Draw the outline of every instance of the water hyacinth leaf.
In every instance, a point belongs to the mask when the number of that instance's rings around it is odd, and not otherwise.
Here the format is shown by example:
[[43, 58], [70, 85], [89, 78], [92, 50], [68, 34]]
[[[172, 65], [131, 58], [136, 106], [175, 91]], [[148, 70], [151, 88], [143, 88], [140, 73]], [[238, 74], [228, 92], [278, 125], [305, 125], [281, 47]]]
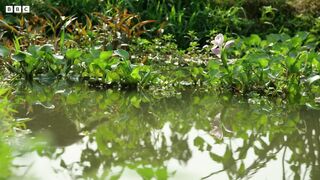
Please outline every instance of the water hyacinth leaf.
[[80, 57], [82, 53], [80, 50], [74, 49], [69, 49], [68, 51], [67, 49], [66, 56], [68, 59], [75, 59]]
[[141, 80], [140, 71], [140, 67], [139, 69], [138, 67], [134, 69], [130, 75], [133, 79], [137, 80]]
[[106, 79], [109, 84], [111, 84], [113, 82], [119, 81], [121, 78], [118, 73], [111, 71], [107, 71], [107, 77], [106, 78], [108, 79]]
[[196, 146], [201, 150], [203, 150], [205, 142], [202, 138], [198, 136], [198, 137], [195, 138], [193, 142], [195, 146]]
[[207, 66], [209, 70], [218, 70], [219, 69], [219, 65], [216, 61], [212, 60], [211, 60], [208, 62], [208, 66]]
[[34, 57], [30, 56], [26, 56], [25, 61], [28, 65], [26, 71], [27, 69], [28, 74], [29, 73], [35, 68], [38, 61]]
[[3, 57], [8, 57], [10, 53], [9, 49], [5, 47], [0, 45], [0, 56]]
[[9, 91], [9, 89], [1, 88], [0, 89], [0, 96], [4, 95], [5, 94]]
[[12, 56], [12, 60], [19, 62], [21, 62], [25, 60], [26, 56], [26, 54], [20, 52], [20, 53], [17, 54]]
[[100, 57], [101, 60], [105, 60], [111, 57], [113, 53], [112, 51], [104, 51], [102, 52], [101, 52], [99, 57]]
[[50, 53], [54, 50], [54, 46], [51, 44], [45, 44], [41, 46], [40, 49], [40, 50], [45, 52]]
[[119, 56], [127, 60], [128, 58], [129, 60], [129, 53], [127, 51], [120, 49], [119, 50], [115, 50], [114, 53]]
[[259, 59], [259, 62], [262, 68], [263, 66], [263, 68], [267, 67], [269, 62], [268, 59], [266, 59], [262, 58], [264, 59]]
[[223, 157], [218, 155], [214, 153], [211, 153], [210, 151], [210, 156], [213, 161], [218, 162], [222, 162], [223, 158]]
[[261, 39], [258, 35], [254, 34], [253, 34], [249, 37], [248, 42], [248, 44], [251, 45], [257, 45], [255, 46], [260, 45], [261, 41]]
[[302, 45], [303, 39], [301, 37], [297, 36], [292, 38], [289, 40], [289, 45], [292, 47], [300, 47]]
[[153, 175], [154, 177], [154, 173], [152, 169], [153, 168], [140, 168], [136, 170], [138, 174], [142, 177], [144, 178], [142, 179], [152, 179]]
[[39, 53], [40, 47], [38, 46], [32, 45], [28, 47], [28, 51], [33, 57], [37, 57], [38, 55], [38, 51]]
[[316, 81], [320, 80], [320, 75], [316, 75], [314, 76], [313, 76], [307, 79], [307, 82], [310, 84], [314, 83]]
[[137, 96], [135, 96], [131, 98], [130, 101], [133, 106], [137, 108], [140, 108], [141, 99], [136, 97]]
[[4, 141], [0, 138], [0, 171], [0, 179], [5, 179], [9, 177], [11, 170], [10, 172], [12, 158], [11, 154], [11, 150], [9, 146], [8, 145], [4, 143]]
[[169, 176], [167, 170], [168, 169], [162, 168], [160, 169], [159, 169], [155, 172], [156, 174], [157, 179], [163, 179], [161, 180], [168, 179]]
[[302, 31], [300, 32], [298, 32], [296, 36], [300, 38], [300, 39], [304, 41], [305, 40], [306, 40], [309, 34], [308, 32]]

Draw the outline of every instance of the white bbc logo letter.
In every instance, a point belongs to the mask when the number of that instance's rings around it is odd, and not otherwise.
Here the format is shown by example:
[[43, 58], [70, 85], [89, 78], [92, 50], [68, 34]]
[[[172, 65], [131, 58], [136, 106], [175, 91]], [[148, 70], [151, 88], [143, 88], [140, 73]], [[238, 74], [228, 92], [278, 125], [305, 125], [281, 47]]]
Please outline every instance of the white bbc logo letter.
[[6, 9], [6, 13], [13, 13], [13, 6], [7, 6], [5, 7]]
[[30, 6], [22, 6], [22, 12], [25, 13], [30, 13]]
[[21, 13], [21, 8], [23, 7], [19, 6], [14, 6], [14, 12], [17, 13]]

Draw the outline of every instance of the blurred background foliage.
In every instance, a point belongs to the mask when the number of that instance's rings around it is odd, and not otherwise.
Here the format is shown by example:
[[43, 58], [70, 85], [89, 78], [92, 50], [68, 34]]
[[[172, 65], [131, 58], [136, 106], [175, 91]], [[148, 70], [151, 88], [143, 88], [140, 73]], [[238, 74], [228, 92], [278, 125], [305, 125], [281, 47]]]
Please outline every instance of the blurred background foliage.
[[[154, 1], [146, 0], [119, 0], [91, 0], [60, 0], [56, 1], [50, 0], [38, 0], [34, 1], [30, 0], [25, 1], [15, 0], [4, 0], [0, 2], [0, 7], [6, 7], [4, 5], [17, 4], [30, 5], [32, 12], [38, 16], [42, 16], [54, 18], [54, 16], [77, 16], [79, 21], [86, 23], [86, 15], [90, 17], [93, 23], [97, 23], [98, 19], [93, 16], [93, 12], [103, 12], [108, 15], [113, 16], [119, 12], [114, 9], [126, 9], [131, 13], [139, 15], [144, 20], [156, 20], [157, 23], [152, 24], [150, 33], [145, 34], [145, 36], [153, 37], [163, 33], [169, 33], [174, 35], [180, 47], [186, 48], [191, 40], [187, 32], [192, 31], [197, 33], [200, 42], [204, 43], [209, 37], [218, 32], [223, 32], [235, 36], [240, 35], [247, 36], [254, 33], [263, 35], [271, 33], [287, 33], [291, 35], [299, 31], [309, 31], [319, 35], [320, 19], [320, 3], [316, 0], [242, 0], [238, 1], [230, 0], [225, 1], [219, 0], [211, 1], [213, 0], [158, 0]], [[10, 15], [4, 14], [4, 8], [0, 10], [0, 17], [5, 15], [7, 19]]]

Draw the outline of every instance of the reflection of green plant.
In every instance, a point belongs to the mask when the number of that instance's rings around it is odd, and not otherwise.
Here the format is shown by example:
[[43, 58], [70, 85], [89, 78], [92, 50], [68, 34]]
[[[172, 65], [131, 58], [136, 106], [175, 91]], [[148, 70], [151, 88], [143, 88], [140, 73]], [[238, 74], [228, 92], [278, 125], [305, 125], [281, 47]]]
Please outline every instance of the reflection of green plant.
[[[286, 107], [281, 103], [277, 105], [265, 99], [250, 99], [257, 104], [239, 103], [234, 103], [234, 99], [224, 95], [223, 100], [209, 94], [196, 94], [185, 93], [179, 98], [173, 97], [165, 98], [161, 96], [144, 93], [127, 93], [110, 90], [97, 92], [88, 90], [82, 87], [65, 88], [59, 85], [42, 88], [35, 84], [34, 89], [21, 98], [16, 98], [16, 107], [19, 111], [18, 115], [27, 114], [29, 118], [38, 118], [46, 114], [46, 121], [54, 120], [64, 125], [72, 123], [78, 132], [73, 132], [69, 125], [64, 128], [69, 134], [72, 143], [79, 140], [78, 138], [73, 139], [73, 133], [84, 133], [89, 136], [90, 141], [86, 149], [82, 151], [81, 161], [76, 164], [83, 167], [83, 176], [101, 178], [97, 176], [97, 171], [103, 167], [105, 174], [102, 176], [107, 178], [115, 175], [112, 171], [115, 167], [130, 168], [145, 178], [156, 177], [165, 179], [174, 175], [173, 170], [166, 168], [168, 160], [175, 159], [182, 163], [186, 163], [192, 156], [190, 141], [201, 151], [209, 153], [213, 161], [223, 165], [223, 169], [213, 173], [224, 172], [228, 174], [231, 179], [238, 179], [249, 177], [262, 168], [286, 148], [293, 152], [290, 160], [293, 164], [291, 174], [300, 175], [299, 168], [305, 165], [316, 173], [317, 148], [316, 139], [312, 134], [313, 130], [318, 133], [318, 110], [301, 110], [296, 106], [290, 106]], [[212, 127], [211, 121], [218, 113], [224, 137], [215, 141], [216, 144], [224, 144], [231, 138], [242, 139], [243, 144], [236, 146], [227, 145], [224, 154], [217, 154], [212, 144], [200, 135], [190, 140], [188, 134], [192, 128], [203, 130], [209, 133]], [[245, 161], [252, 149], [255, 159], [250, 165]], [[161, 130], [167, 124], [170, 130], [169, 134]], [[92, 142], [97, 143], [97, 149], [90, 149]], [[58, 121], [55, 117], [60, 117], [62, 113], [64, 118]], [[73, 165], [67, 164], [65, 168], [72, 169]], [[48, 152], [47, 156], [54, 158], [52, 152]], [[30, 121], [29, 128], [35, 128]], [[50, 104], [54, 105], [54, 109], [49, 108]], [[120, 177], [123, 171], [116, 175]], [[86, 166], [90, 161], [90, 167]]]
[[9, 177], [11, 173], [10, 169], [11, 167], [11, 163], [12, 159], [11, 154], [11, 150], [8, 145], [4, 143], [2, 137], [0, 137], [0, 170], [0, 179], [5, 179]]
[[7, 96], [9, 95], [10, 89], [5, 87], [2, 87], [2, 84], [0, 84], [0, 136], [0, 179], [5, 179], [9, 177], [11, 173], [10, 167], [11, 169], [12, 155], [12, 150], [7, 143], [5, 137], [11, 136], [12, 134], [12, 127], [14, 127], [14, 124], [12, 116], [11, 116], [14, 111], [11, 106]]

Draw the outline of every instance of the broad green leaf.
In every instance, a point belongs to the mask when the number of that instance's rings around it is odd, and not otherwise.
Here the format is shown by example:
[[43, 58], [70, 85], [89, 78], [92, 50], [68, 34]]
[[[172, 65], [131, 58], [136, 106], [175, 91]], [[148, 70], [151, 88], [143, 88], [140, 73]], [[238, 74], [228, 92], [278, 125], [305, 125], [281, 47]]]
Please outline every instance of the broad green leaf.
[[0, 179], [4, 179], [9, 178], [10, 174], [11, 170], [10, 172], [12, 158], [11, 154], [11, 150], [9, 146], [3, 142], [1, 138], [0, 141]]
[[201, 150], [203, 150], [203, 147], [205, 142], [202, 138], [198, 136], [198, 137], [195, 138], [193, 142], [195, 146], [196, 146]]
[[133, 79], [137, 80], [141, 80], [140, 72], [140, 68], [138, 67], [136, 67], [132, 72], [130, 75]]
[[45, 52], [50, 53], [54, 50], [54, 46], [51, 44], [45, 44], [41, 46], [40, 47], [40, 51], [44, 51]]
[[104, 51], [100, 53], [100, 59], [102, 60], [106, 60], [112, 56], [113, 52], [111, 51]]
[[260, 64], [263, 68], [267, 67], [269, 62], [268, 59], [266, 59], [262, 58], [264, 59], [259, 59], [259, 62]]
[[217, 70], [218, 70], [220, 66], [219, 66], [218, 62], [214, 60], [210, 60], [208, 63], [208, 66], [207, 66], [209, 70], [214, 70], [212, 69]]
[[119, 50], [115, 50], [114, 53], [119, 56], [127, 60], [129, 59], [129, 53], [127, 51], [120, 49]]
[[26, 54], [20, 52], [20, 53], [17, 54], [12, 56], [12, 59], [15, 61], [20, 62], [25, 61], [26, 55]]
[[71, 59], [75, 59], [80, 57], [82, 53], [81, 52], [80, 50], [74, 49], [69, 49], [68, 51], [67, 49], [66, 56], [67, 58]]
[[135, 96], [131, 98], [130, 101], [133, 106], [137, 108], [140, 108], [141, 99], [136, 97], [137, 96]]
[[222, 162], [223, 158], [223, 157], [218, 155], [214, 153], [211, 153], [210, 151], [210, 156], [212, 160], [218, 162], [218, 163]]
[[0, 96], [1, 96], [7, 93], [8, 91], [8, 89], [2, 88], [0, 88]]
[[150, 168], [140, 168], [136, 170], [139, 175], [143, 177], [143, 179], [149, 179], [153, 178], [154, 174], [153, 170]]
[[108, 71], [107, 74], [107, 81], [110, 83], [115, 82], [120, 80], [120, 77], [118, 73], [112, 71]]
[[258, 46], [261, 42], [261, 38], [257, 35], [256, 34], [252, 34], [249, 38], [248, 41], [249, 45], [254, 45]]
[[168, 179], [168, 173], [167, 169], [163, 168], [162, 168], [160, 169], [159, 169], [155, 172], [156, 174], [157, 179], [161, 180], [165, 180]]
[[37, 57], [39, 52], [40, 48], [39, 46], [32, 45], [28, 47], [28, 51], [33, 57]]
[[8, 48], [5, 47], [0, 45], [0, 55], [1, 57], [5, 57], [9, 56], [10, 52]]

